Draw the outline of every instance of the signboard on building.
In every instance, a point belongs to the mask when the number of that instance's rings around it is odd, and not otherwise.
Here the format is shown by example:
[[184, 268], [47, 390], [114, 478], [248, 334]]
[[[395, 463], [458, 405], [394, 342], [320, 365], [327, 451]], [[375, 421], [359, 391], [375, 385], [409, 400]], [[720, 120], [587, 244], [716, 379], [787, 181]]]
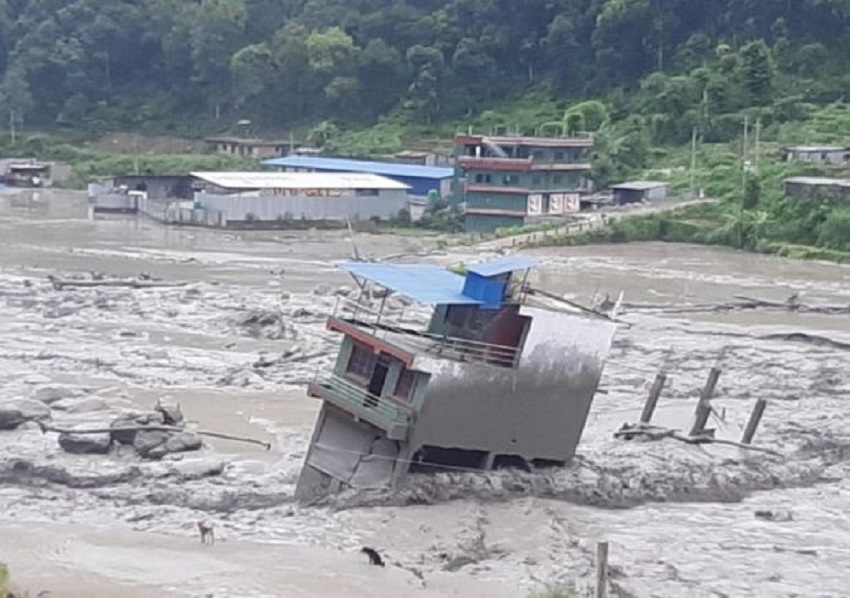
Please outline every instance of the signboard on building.
[[549, 200], [549, 213], [552, 214], [559, 215], [564, 213], [564, 194], [551, 194]]
[[563, 199], [563, 213], [572, 213], [580, 211], [580, 194], [564, 194]]
[[342, 191], [337, 189], [309, 189], [287, 188], [276, 188], [272, 189], [265, 189], [260, 191], [260, 196], [313, 197], [342, 197]]
[[539, 194], [529, 194], [527, 202], [527, 213], [530, 215], [538, 215], [542, 213], [542, 201], [543, 197]]

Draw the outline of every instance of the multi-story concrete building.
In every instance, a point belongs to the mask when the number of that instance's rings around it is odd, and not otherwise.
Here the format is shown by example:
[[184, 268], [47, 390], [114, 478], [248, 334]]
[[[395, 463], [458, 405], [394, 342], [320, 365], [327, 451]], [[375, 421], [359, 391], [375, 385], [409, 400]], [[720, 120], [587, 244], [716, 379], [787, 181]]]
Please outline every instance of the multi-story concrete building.
[[554, 217], [560, 217], [579, 210], [581, 196], [593, 190], [590, 182], [592, 138], [506, 137], [489, 137], [477, 135], [459, 135], [455, 137], [456, 167], [456, 180], [455, 189], [460, 190], [460, 199], [465, 202], [465, 227], [467, 232], [490, 233], [501, 227], [519, 226]]
[[[366, 297], [378, 286], [384, 298], [377, 302], [340, 300], [326, 327], [343, 335], [334, 371], [319, 373], [308, 394], [323, 401], [297, 488], [297, 497], [307, 499], [348, 488], [365, 488], [392, 485], [412, 470], [444, 467], [486, 469], [520, 465], [524, 467], [566, 463], [574, 457], [615, 331], [615, 323], [547, 303], [524, 283], [534, 262], [519, 255], [469, 267], [465, 277], [435, 265], [346, 263], [339, 266], [354, 276]], [[396, 304], [392, 294], [404, 296], [408, 301]]]

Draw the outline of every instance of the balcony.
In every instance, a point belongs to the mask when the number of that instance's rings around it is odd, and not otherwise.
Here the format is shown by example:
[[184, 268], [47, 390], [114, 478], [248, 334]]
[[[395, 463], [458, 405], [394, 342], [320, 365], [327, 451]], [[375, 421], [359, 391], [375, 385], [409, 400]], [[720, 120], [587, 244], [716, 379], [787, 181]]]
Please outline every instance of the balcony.
[[477, 363], [503, 367], [516, 367], [521, 351], [515, 347], [494, 344], [427, 332], [424, 325], [420, 327], [404, 320], [404, 313], [391, 315], [377, 311], [361, 303], [339, 298], [328, 326], [335, 331], [347, 332], [340, 324], [354, 328], [410, 354], [425, 354], [433, 357], [468, 363]]
[[386, 432], [389, 439], [394, 440], [406, 440], [413, 413], [412, 409], [395, 401], [373, 395], [360, 387], [339, 376], [332, 375], [323, 377], [317, 377], [308, 387], [309, 396], [322, 399], [353, 415], [360, 420], [365, 421]]

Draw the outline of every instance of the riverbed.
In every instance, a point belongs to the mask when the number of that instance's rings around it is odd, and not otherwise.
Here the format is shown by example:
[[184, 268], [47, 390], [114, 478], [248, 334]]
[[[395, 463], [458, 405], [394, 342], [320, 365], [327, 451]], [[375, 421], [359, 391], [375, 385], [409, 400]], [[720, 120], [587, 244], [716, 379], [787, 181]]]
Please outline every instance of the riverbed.
[[[59, 423], [95, 422], [120, 410], [152, 407], [158, 398], [179, 402], [187, 417], [202, 427], [272, 442], [272, 450], [213, 438], [203, 452], [143, 468], [118, 456], [69, 456], [58, 450], [55, 436], [35, 430], [0, 432], [0, 471], [24, 459], [30, 473], [0, 485], [0, 561], [9, 562], [14, 578], [33, 594], [49, 589], [51, 596], [306, 596], [526, 596], [549, 586], [575, 584], [579, 596], [592, 585], [595, 542], [609, 540], [615, 591], [624, 596], [844, 596], [849, 582], [850, 545], [847, 412], [850, 318], [777, 311], [669, 312], [624, 307], [620, 326], [574, 467], [546, 472], [452, 473], [413, 477], [399, 493], [354, 493], [321, 505], [303, 506], [292, 501], [294, 487], [319, 403], [305, 396], [304, 386], [333, 360], [337, 339], [323, 327], [342, 289], [354, 283], [332, 265], [353, 255], [348, 233], [325, 231], [248, 233], [165, 227], [141, 218], [90, 216], [85, 199], [75, 194], [44, 192], [0, 198], [0, 399], [41, 396], [52, 391], [90, 399], [91, 410], [59, 413]], [[850, 268], [696, 246], [638, 244], [534, 250], [543, 263], [531, 279], [532, 285], [586, 304], [605, 293], [627, 305], [723, 303], [740, 294], [781, 302], [796, 292], [805, 304], [850, 305]], [[661, 441], [621, 442], [612, 435], [622, 424], [636, 421], [652, 380], [662, 365], [670, 374], [658, 411], [659, 420], [687, 418], [712, 365], [719, 359], [723, 372], [717, 391], [718, 431], [736, 434], [759, 397], [770, 401], [756, 443], [784, 454], [782, 458]], [[494, 257], [467, 247], [438, 251], [432, 239], [357, 234], [360, 253], [451, 264]], [[47, 276], [139, 276], [187, 285], [144, 289], [54, 289]], [[252, 309], [280, 314], [281, 326], [271, 338], [246, 331], [239, 319]], [[199, 544], [195, 522], [212, 520], [219, 540], [213, 547]], [[358, 551], [365, 544], [381, 549], [390, 567], [372, 568]], [[815, 344], [787, 333], [802, 333], [834, 342]], [[774, 522], [755, 517], [757, 510], [784, 514]]]

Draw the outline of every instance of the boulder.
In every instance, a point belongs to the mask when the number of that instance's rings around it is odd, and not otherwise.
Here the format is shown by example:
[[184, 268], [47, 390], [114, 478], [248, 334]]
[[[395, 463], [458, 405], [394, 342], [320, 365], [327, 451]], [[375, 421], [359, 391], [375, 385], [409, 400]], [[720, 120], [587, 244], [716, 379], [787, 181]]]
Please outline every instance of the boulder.
[[95, 412], [109, 409], [109, 405], [104, 399], [97, 397], [86, 397], [82, 398], [68, 398], [59, 400], [51, 405], [54, 409], [68, 412], [74, 414]]
[[162, 415], [162, 417], [164, 424], [172, 426], [180, 426], [184, 424], [185, 418], [182, 412], [180, 405], [170, 405], [158, 403], [155, 410]]
[[37, 389], [33, 394], [32, 398], [49, 405], [61, 400], [70, 398], [77, 397], [82, 393], [82, 389], [64, 386], [48, 386]]
[[112, 421], [110, 425], [112, 440], [123, 445], [133, 445], [135, 441], [138, 430], [120, 430], [120, 428], [129, 428], [143, 426], [160, 426], [165, 424], [164, 415], [158, 411], [124, 415]]
[[11, 430], [16, 428], [21, 424], [28, 421], [38, 421], [50, 418], [50, 408], [40, 401], [29, 399], [16, 399], [0, 402], [0, 430]]
[[168, 464], [168, 475], [173, 476], [183, 481], [195, 480], [213, 476], [220, 475], [224, 470], [227, 464], [224, 460], [216, 458], [191, 458]]
[[136, 432], [133, 445], [138, 454], [144, 457], [148, 457], [153, 450], [159, 446], [164, 444], [169, 438], [171, 433], [163, 431], [144, 430]]
[[89, 434], [61, 433], [58, 440], [61, 447], [67, 452], [75, 454], [104, 454], [108, 453], [111, 445], [111, 438], [109, 433]]
[[259, 310], [253, 310], [236, 319], [236, 324], [243, 329], [245, 333], [252, 337], [273, 340], [278, 340], [284, 337], [286, 331], [286, 327], [281, 313], [275, 311]]
[[149, 450], [145, 456], [155, 459], [159, 459], [168, 454], [186, 452], [199, 450], [202, 446], [202, 441], [199, 435], [191, 431], [185, 431], [176, 434], [172, 434], [164, 443], [160, 444]]

